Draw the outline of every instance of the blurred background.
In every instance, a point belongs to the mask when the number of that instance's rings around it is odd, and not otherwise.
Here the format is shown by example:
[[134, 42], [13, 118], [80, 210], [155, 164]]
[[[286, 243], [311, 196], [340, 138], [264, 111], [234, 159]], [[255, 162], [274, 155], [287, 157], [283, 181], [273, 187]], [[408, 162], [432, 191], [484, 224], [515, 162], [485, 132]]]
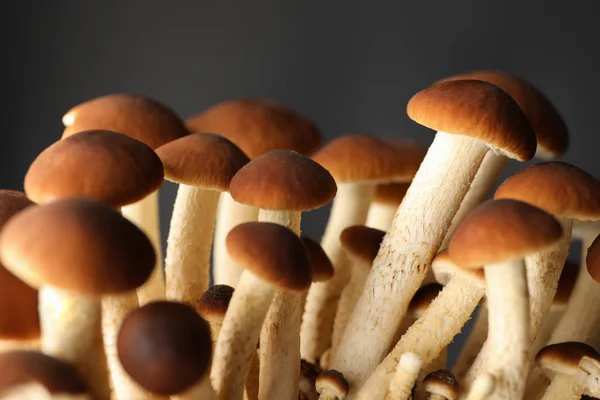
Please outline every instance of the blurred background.
[[[598, 123], [600, 76], [597, 18], [600, 13], [600, 1], [490, 1], [464, 0], [442, 1], [273, 1], [182, 0], [174, 1], [132, 0], [124, 1], [20, 0], [1, 4], [2, 75], [2, 144], [0, 148], [0, 187], [21, 190], [26, 170], [37, 154], [61, 136], [61, 117], [69, 108], [87, 99], [113, 92], [131, 92], [149, 95], [174, 108], [184, 119], [222, 100], [245, 96], [271, 98], [312, 118], [321, 128], [326, 141], [344, 133], [363, 132], [384, 136], [401, 136], [429, 145], [434, 133], [408, 120], [404, 109], [410, 96], [441, 77], [478, 68], [500, 69], [521, 76], [542, 90], [560, 110], [571, 132], [571, 144], [564, 160], [600, 176]], [[321, 236], [329, 211], [325, 209], [308, 214], [303, 221], [303, 231], [316, 238]], [[166, 237], [176, 186], [166, 183], [161, 193], [163, 235]], [[523, 167], [514, 161], [505, 173], [505, 177]]]

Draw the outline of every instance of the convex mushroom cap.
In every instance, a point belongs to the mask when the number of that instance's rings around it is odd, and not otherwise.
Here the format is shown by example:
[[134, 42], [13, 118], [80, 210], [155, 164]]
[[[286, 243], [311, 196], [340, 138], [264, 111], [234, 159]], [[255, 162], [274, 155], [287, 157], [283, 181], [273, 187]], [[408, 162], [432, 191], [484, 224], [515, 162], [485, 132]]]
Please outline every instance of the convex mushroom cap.
[[233, 287], [226, 285], [216, 285], [209, 288], [196, 303], [195, 308], [198, 314], [206, 320], [210, 322], [214, 318], [222, 319], [227, 311], [230, 301], [234, 291]]
[[377, 255], [382, 241], [386, 233], [380, 230], [361, 225], [356, 225], [345, 228], [340, 235], [340, 242], [347, 253], [351, 256], [370, 266]]
[[449, 400], [454, 400], [458, 399], [460, 393], [459, 388], [459, 384], [453, 374], [449, 370], [440, 369], [429, 374], [424, 378], [423, 383], [425, 390], [431, 394], [435, 394]]
[[372, 202], [375, 203], [386, 205], [393, 207], [397, 207], [401, 204], [404, 197], [407, 191], [410, 186], [410, 181], [405, 183], [394, 183], [380, 184], [376, 186]]
[[427, 309], [443, 289], [443, 285], [436, 283], [429, 283], [421, 287], [416, 291], [409, 304], [406, 312], [416, 318], [419, 318]]
[[321, 282], [329, 280], [334, 274], [334, 268], [329, 258], [319, 243], [310, 237], [305, 235], [301, 235], [300, 238], [307, 250], [311, 265], [313, 282]]
[[318, 393], [322, 393], [326, 390], [329, 395], [338, 396], [334, 398], [344, 399], [348, 395], [349, 389], [349, 384], [341, 373], [335, 370], [329, 370], [325, 371], [318, 376], [316, 380], [316, 388]]
[[584, 343], [576, 342], [564, 342], [549, 345], [540, 350], [535, 357], [536, 361], [541, 368], [551, 376], [555, 373], [567, 375], [574, 375], [578, 372], [581, 361], [586, 357], [600, 362], [600, 356], [594, 348]]
[[447, 249], [438, 253], [432, 262], [431, 267], [435, 277], [436, 281], [445, 286], [455, 274], [459, 274], [462, 277], [469, 279], [469, 281], [481, 288], [485, 290], [485, 277], [482, 265], [480, 268], [463, 268], [455, 263], [450, 256]]
[[600, 235], [594, 241], [588, 250], [586, 258], [586, 263], [588, 272], [593, 279], [600, 284]]

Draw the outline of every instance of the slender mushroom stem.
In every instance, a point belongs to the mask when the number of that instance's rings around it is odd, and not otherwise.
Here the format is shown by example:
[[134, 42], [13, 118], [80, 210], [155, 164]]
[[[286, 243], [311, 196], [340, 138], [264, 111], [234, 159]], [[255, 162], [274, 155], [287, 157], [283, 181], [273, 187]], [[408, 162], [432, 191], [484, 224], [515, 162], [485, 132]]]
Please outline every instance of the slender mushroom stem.
[[545, 392], [541, 400], [579, 400], [584, 392], [585, 386], [582, 381], [573, 376], [558, 373], [552, 380]]
[[389, 390], [384, 400], [407, 400], [412, 398], [412, 390], [413, 388], [422, 366], [422, 360], [416, 355], [410, 352], [406, 352], [401, 355], [393, 378], [389, 385]]
[[495, 385], [496, 379], [490, 374], [484, 372], [477, 376], [465, 400], [485, 400], [492, 394], [495, 389]]
[[298, 235], [300, 235], [301, 229], [300, 230], [301, 222], [301, 212], [297, 211], [289, 211], [273, 210], [259, 209], [258, 220], [264, 222], [270, 222], [279, 224], [288, 228]]
[[461, 380], [463, 376], [468, 370], [480, 351], [488, 335], [488, 316], [487, 305], [480, 305], [473, 327], [467, 339], [463, 345], [459, 356], [453, 367], [452, 371], [457, 380]]
[[367, 226], [384, 231], [388, 231], [391, 226], [398, 207], [392, 206], [391, 205], [374, 202], [372, 202], [370, 206], [365, 224]]
[[186, 303], [191, 304], [196, 300], [207, 290], [209, 283], [210, 255], [214, 223], [220, 192], [187, 185], [180, 184], [174, 206], [169, 234], [165, 264], [167, 280], [166, 285], [166, 295], [167, 299], [180, 301]]
[[260, 354], [257, 348], [255, 356], [254, 356], [246, 379], [244, 395], [244, 400], [258, 400], [259, 383], [260, 371]]

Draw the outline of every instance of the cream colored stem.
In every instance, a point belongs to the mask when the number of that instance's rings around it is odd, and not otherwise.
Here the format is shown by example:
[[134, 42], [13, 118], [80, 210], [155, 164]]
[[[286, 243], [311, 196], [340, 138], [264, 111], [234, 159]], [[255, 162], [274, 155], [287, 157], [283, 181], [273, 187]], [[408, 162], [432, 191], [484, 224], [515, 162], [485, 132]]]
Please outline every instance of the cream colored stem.
[[365, 225], [372, 228], [378, 229], [382, 231], [387, 232], [391, 226], [396, 212], [398, 207], [380, 203], [372, 202], [369, 209]]
[[440, 247], [442, 249], [446, 248], [451, 237], [457, 227], [467, 214], [488, 198], [497, 180], [509, 161], [506, 156], [492, 152], [488, 152], [484, 158], [478, 171], [466, 195], [453, 219], [451, 224]]
[[431, 394], [428, 398], [428, 400], [446, 400], [448, 399], [444, 396], [437, 394]]
[[530, 309], [525, 266], [522, 260], [513, 260], [485, 266], [485, 276], [487, 291], [487, 300], [489, 315], [489, 331], [490, 353], [484, 366], [485, 371], [495, 376], [497, 380], [495, 392], [490, 396], [490, 400], [497, 400], [521, 399], [524, 393], [527, 376], [529, 369], [529, 353], [530, 339], [529, 335], [530, 319]]
[[22, 350], [39, 351], [40, 349], [40, 340], [36, 339], [32, 340], [0, 340], [0, 353], [18, 350]]
[[452, 370], [453, 374], [458, 381], [460, 381], [465, 373], [466, 373], [481, 349], [487, 337], [488, 331], [488, 327], [487, 306], [480, 305], [478, 313], [472, 329], [467, 339], [461, 349], [461, 352]]
[[471, 388], [465, 400], [486, 400], [493, 392], [495, 388], [495, 378], [491, 375], [487, 373], [482, 373], [475, 379]]
[[213, 273], [215, 284], [224, 284], [235, 288], [243, 270], [232, 260], [227, 251], [225, 244], [225, 240], [229, 232], [233, 227], [246, 222], [257, 221], [258, 217], [258, 209], [254, 207], [248, 206], [234, 201], [229, 193], [225, 192], [221, 196], [219, 204], [215, 226], [213, 246]]
[[13, 387], [7, 390], [3, 390], [0, 396], [0, 400], [96, 400], [89, 394], [68, 394], [60, 393], [62, 394], [50, 393], [46, 387], [37, 382], [27, 382]]
[[213, 233], [214, 222], [220, 193], [217, 191], [204, 189], [181, 184], [179, 187], [174, 207], [171, 222], [167, 247], [166, 263], [166, 294], [168, 299], [192, 304], [199, 299], [209, 286], [210, 255]]
[[406, 332], [394, 348], [377, 368], [362, 387], [356, 396], [357, 399], [366, 400], [379, 400], [385, 398], [385, 390], [392, 378], [399, 358], [402, 354], [409, 351], [418, 355], [424, 365], [431, 363], [461, 330], [484, 294], [484, 290], [465, 278], [455, 275], [450, 280], [441, 292], [433, 301], [423, 314]]
[[389, 385], [389, 390], [384, 400], [408, 400], [412, 398], [411, 393], [422, 366], [422, 360], [417, 355], [407, 352], [401, 355], [395, 372], [392, 380]]
[[552, 380], [541, 400], [579, 400], [584, 392], [585, 387], [579, 380], [572, 376], [561, 374], [557, 374]]
[[259, 211], [258, 220], [264, 222], [269, 222], [278, 224], [284, 226], [292, 231], [298, 235], [300, 235], [301, 231], [301, 212], [295, 211], [286, 211], [270, 210], [260, 209]]
[[93, 395], [100, 399], [110, 399], [110, 385], [105, 353], [102, 343], [101, 320], [101, 307], [99, 301], [69, 293], [50, 287], [42, 287], [39, 292], [39, 303], [40, 321], [42, 333], [41, 342], [41, 352], [73, 364], [89, 384]]
[[159, 192], [155, 191], [144, 199], [131, 205], [126, 206], [122, 208], [122, 214], [129, 220], [138, 226], [149, 238], [154, 248], [156, 256], [156, 263], [152, 274], [146, 283], [137, 290], [140, 306], [156, 300], [161, 300], [165, 298], [165, 284], [161, 240], [160, 230], [159, 197]]
[[[171, 400], [217, 400], [217, 395], [211, 384], [210, 378], [206, 375], [200, 382], [184, 393], [176, 396], [171, 396]], [[125, 396], [123, 399], [127, 399]]]
[[[422, 383], [425, 377], [431, 373], [437, 371], [441, 369], [445, 369], [447, 358], [447, 347], [445, 347], [440, 353], [433, 361], [426, 365], [422, 368], [417, 379], [417, 384], [414, 391], [416, 399], [423, 399], [427, 398], [430, 400], [435, 399], [437, 395], [433, 394], [428, 396], [423, 384]], [[441, 400], [448, 400], [444, 397], [441, 397]]]
[[341, 247], [340, 236], [341, 232], [350, 225], [364, 225], [375, 188], [374, 184], [366, 183], [362, 184], [338, 183], [338, 188], [321, 244], [324, 250], [330, 259], [335, 269], [334, 277], [326, 282], [314, 283], [309, 290], [301, 330], [301, 354], [303, 359], [314, 363], [331, 345], [331, 339], [334, 321], [340, 294], [348, 282], [350, 274], [350, 266], [346, 254]]
[[245, 383], [244, 400], [258, 400], [259, 381], [260, 369], [260, 355], [257, 349], [256, 354], [253, 358], [247, 378]]
[[256, 354], [256, 348], [263, 323], [274, 295], [274, 289], [246, 270], [241, 276], [236, 289], [231, 299], [216, 346], [211, 373], [211, 381], [217, 393], [219, 400], [242, 400], [246, 379], [253, 359]]

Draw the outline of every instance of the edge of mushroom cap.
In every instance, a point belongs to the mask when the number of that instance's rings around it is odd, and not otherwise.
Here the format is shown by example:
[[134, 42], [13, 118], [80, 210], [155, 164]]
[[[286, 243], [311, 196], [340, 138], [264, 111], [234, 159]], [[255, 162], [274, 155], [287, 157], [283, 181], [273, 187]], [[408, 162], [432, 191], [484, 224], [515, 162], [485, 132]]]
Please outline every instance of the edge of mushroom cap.
[[317, 377], [315, 385], [318, 393], [321, 393], [324, 388], [335, 391], [338, 396], [346, 396], [349, 391], [349, 385], [343, 374], [336, 370], [328, 370], [323, 372]]
[[459, 383], [451, 372], [445, 369], [441, 369], [430, 373], [423, 379], [423, 383], [425, 390], [431, 393], [442, 395], [448, 399], [453, 400], [457, 399], [460, 393], [459, 387]]
[[586, 258], [586, 262], [587, 270], [590, 275], [596, 282], [600, 283], [600, 236], [597, 236], [596, 238], [588, 249]]
[[598, 360], [600, 359], [600, 354], [591, 346], [584, 343], [576, 342], [563, 342], [549, 345], [543, 348], [536, 354], [535, 359], [536, 363], [539, 364], [542, 369], [568, 375], [576, 373], [582, 358], [587, 357]]
[[431, 304], [440, 293], [443, 289], [443, 285], [436, 283], [431, 283], [424, 285], [417, 290], [409, 303], [407, 308], [407, 312], [415, 315], [419, 315], [423, 313]]
[[340, 241], [343, 248], [348, 254], [366, 264], [370, 265], [376, 257], [386, 232], [373, 228], [362, 225], [353, 225], [344, 229], [340, 235]]
[[326, 281], [333, 277], [334, 273], [334, 268], [329, 257], [327, 255], [324, 250], [318, 242], [309, 236], [302, 234], [300, 238], [307, 250], [311, 265], [312, 277], [313, 282], [321, 282]]
[[568, 303], [576, 283], [579, 276], [579, 265], [571, 261], [567, 260], [562, 270], [558, 284], [557, 290], [553, 299], [552, 307], [566, 307]]
[[433, 272], [436, 280], [445, 286], [454, 274], [458, 273], [480, 287], [485, 289], [486, 284], [485, 281], [485, 274], [482, 265], [478, 268], [464, 268], [456, 264], [451, 258], [447, 249], [446, 249], [439, 252], [432, 261], [431, 266]]
[[196, 303], [195, 306], [197, 313], [205, 319], [213, 317], [223, 317], [227, 311], [230, 301], [235, 289], [229, 285], [219, 284], [211, 287], [201, 296]]

